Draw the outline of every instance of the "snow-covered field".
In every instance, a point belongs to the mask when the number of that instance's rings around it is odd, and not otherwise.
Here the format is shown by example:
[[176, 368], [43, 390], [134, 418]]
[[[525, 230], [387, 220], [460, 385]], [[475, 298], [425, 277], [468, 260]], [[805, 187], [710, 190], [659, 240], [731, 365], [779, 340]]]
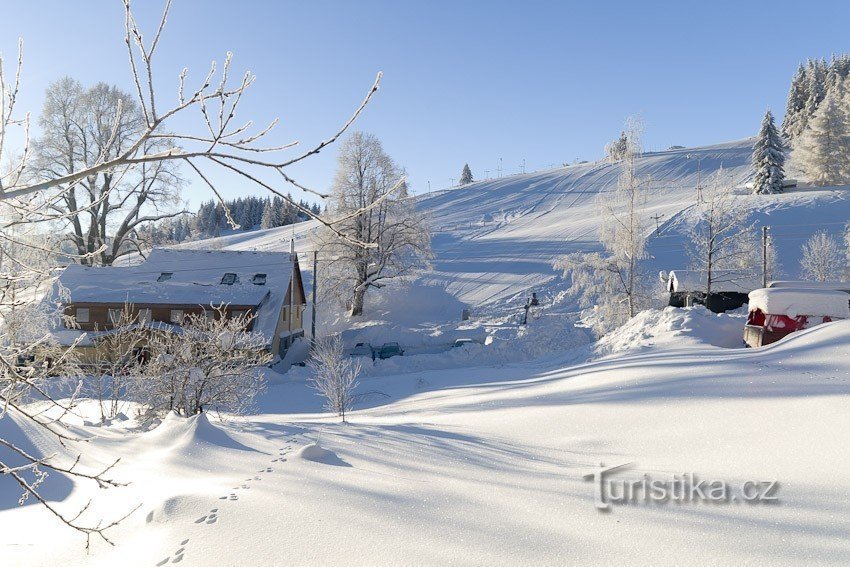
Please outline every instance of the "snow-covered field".
[[[323, 413], [321, 399], [306, 385], [307, 368], [269, 376], [270, 387], [252, 414], [242, 417], [203, 415], [185, 420], [173, 416], [147, 431], [131, 418], [96, 427], [94, 402], [87, 401], [63, 420], [74, 435], [86, 438], [84, 466], [93, 469], [121, 458], [112, 476], [130, 485], [99, 492], [91, 483], [52, 475], [42, 489], [67, 513], [95, 498], [83, 518], [114, 518], [139, 507], [127, 520], [110, 531], [115, 548], [96, 541], [87, 556], [81, 538], [35, 504], [17, 507], [17, 488], [0, 478], [0, 565], [309, 565], [338, 563], [359, 565], [840, 564], [850, 560], [846, 521], [850, 518], [847, 409], [850, 402], [850, 321], [832, 323], [804, 331], [757, 351], [741, 348], [744, 314], [713, 315], [702, 308], [647, 310], [598, 342], [576, 325], [576, 309], [551, 261], [563, 253], [598, 249], [597, 195], [615, 189], [619, 166], [598, 162], [486, 181], [418, 198], [418, 206], [429, 214], [433, 232], [434, 268], [411, 284], [367, 299], [367, 317], [349, 321], [328, 305], [321, 305], [321, 329], [341, 332], [346, 343], [397, 341], [409, 349], [407, 356], [365, 363], [355, 408], [347, 425]], [[638, 174], [653, 177], [647, 211], [660, 216], [658, 233], [650, 238], [648, 272], [687, 267], [683, 238], [692, 217], [698, 181], [704, 183], [721, 165], [737, 185], [748, 181], [752, 139], [707, 147], [647, 154], [638, 160]], [[685, 473], [728, 482], [734, 490], [746, 481], [779, 481], [778, 503], [631, 503], [601, 513], [594, 505], [594, 485], [582, 477], [600, 465], [633, 464], [615, 476], [626, 479], [667, 478]], [[742, 215], [775, 231], [785, 278], [796, 278], [800, 243], [821, 227], [836, 231], [850, 215], [846, 188], [802, 189], [782, 195], [743, 198]], [[181, 246], [192, 248], [286, 251], [293, 235], [299, 252], [310, 251], [313, 222], [236, 234]], [[0, 421], [0, 436], [38, 454], [75, 455], [80, 443], [65, 446], [10, 414]], [[533, 290], [542, 299], [528, 326], [518, 325], [520, 308]], [[456, 338], [473, 338], [477, 343], [450, 349]], [[308, 291], [311, 266], [305, 254], [302, 260]], [[472, 309], [472, 320], [460, 321], [464, 308]]]
[[[75, 425], [75, 432], [96, 435], [88, 444], [90, 454], [102, 462], [121, 455], [114, 477], [133, 483], [98, 495], [91, 514], [114, 515], [140, 504], [140, 509], [113, 531], [116, 548], [97, 543], [87, 557], [79, 539], [37, 506], [13, 507], [5, 484], [0, 519], [0, 554], [7, 565], [161, 565], [179, 562], [186, 565], [445, 564], [479, 565], [608, 564], [840, 564], [850, 556], [845, 523], [850, 515], [846, 409], [850, 403], [850, 322], [837, 322], [806, 331], [760, 350], [729, 349], [669, 341], [655, 348], [567, 367], [550, 361], [365, 378], [359, 390], [367, 395], [346, 426], [321, 414], [320, 401], [300, 380], [273, 385], [255, 414], [224, 423], [205, 415], [186, 420], [171, 417], [149, 432]], [[739, 485], [747, 480], [780, 481], [777, 504], [707, 503], [623, 504], [604, 514], [594, 507], [594, 486], [581, 478], [600, 464], [634, 463], [621, 476], [638, 480], [645, 472], [659, 479], [686, 472]], [[53, 494], [68, 511], [96, 491], [86, 484], [52, 477]], [[662, 321], [646, 329], [665, 336], [670, 326]], [[16, 426], [6, 418], [3, 432]]]

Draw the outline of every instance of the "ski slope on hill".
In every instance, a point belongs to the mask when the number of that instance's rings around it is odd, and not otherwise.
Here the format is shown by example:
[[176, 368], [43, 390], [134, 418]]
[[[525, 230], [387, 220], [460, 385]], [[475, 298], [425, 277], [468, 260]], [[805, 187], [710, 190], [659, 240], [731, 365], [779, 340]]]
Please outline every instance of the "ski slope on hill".
[[[598, 249], [598, 229], [597, 196], [616, 189], [621, 167], [617, 164], [597, 162], [478, 182], [454, 189], [417, 197], [417, 207], [429, 216], [433, 232], [434, 270], [423, 277], [423, 282], [441, 286], [462, 302], [477, 307], [504, 300], [542, 286], [558, 277], [551, 266], [553, 259], [564, 253]], [[648, 215], [661, 215], [668, 220], [695, 200], [697, 184], [709, 177], [722, 166], [734, 183], [744, 183], [748, 178], [752, 139], [718, 145], [645, 154], [637, 160], [638, 175], [649, 180]], [[293, 226], [241, 233], [180, 245], [187, 247], [210, 247], [231, 250], [286, 250], [293, 235], [299, 252], [310, 250], [309, 233], [317, 227], [314, 221]]]
[[[455, 299], [482, 312], [498, 313], [517, 308], [532, 290], [551, 298], [564, 288], [559, 274], [552, 268], [553, 259], [570, 252], [599, 250], [598, 231], [601, 219], [598, 209], [598, 196], [615, 190], [621, 170], [620, 164], [596, 162], [477, 182], [461, 187], [417, 197], [417, 207], [428, 215], [433, 233], [434, 269], [420, 277], [420, 284], [439, 286]], [[686, 231], [693, 221], [698, 186], [705, 187], [721, 169], [728, 182], [739, 187], [751, 179], [752, 138], [716, 145], [643, 154], [637, 161], [637, 173], [647, 184], [646, 218], [651, 220], [646, 266], [648, 274], [689, 267]], [[825, 229], [838, 236], [850, 214], [850, 192], [845, 188], [800, 188], [778, 195], [741, 197], [742, 214], [755, 226], [769, 225], [778, 248], [782, 277], [794, 279], [799, 275], [800, 245], [816, 231]], [[233, 250], [287, 250], [293, 236], [300, 253], [313, 249], [309, 236], [318, 225], [313, 221], [293, 226], [235, 234], [181, 245], [188, 247], [209, 247]], [[303, 267], [310, 271], [309, 261]]]

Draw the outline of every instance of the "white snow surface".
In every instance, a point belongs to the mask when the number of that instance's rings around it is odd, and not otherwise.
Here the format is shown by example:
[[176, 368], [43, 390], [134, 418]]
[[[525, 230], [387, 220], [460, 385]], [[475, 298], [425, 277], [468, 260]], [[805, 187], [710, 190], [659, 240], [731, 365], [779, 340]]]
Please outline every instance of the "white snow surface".
[[607, 355], [652, 349], [693, 347], [704, 348], [708, 345], [726, 348], [735, 348], [743, 346], [743, 329], [746, 322], [745, 315], [736, 313], [728, 314], [716, 314], [701, 306], [678, 308], [669, 307], [659, 310], [647, 310], [639, 313], [624, 325], [604, 336], [598, 341], [595, 349], [597, 354]]
[[767, 314], [780, 315], [786, 315], [793, 318], [802, 315], [843, 319], [850, 318], [850, 294], [840, 291], [820, 289], [774, 288], [753, 290], [749, 295], [749, 310], [758, 309]]
[[[625, 564], [684, 565], [826, 565], [847, 563], [850, 553], [844, 522], [850, 516], [847, 407], [850, 402], [850, 320], [820, 325], [760, 349], [739, 349], [745, 320], [740, 313], [717, 316], [701, 308], [647, 311], [595, 344], [586, 330], [574, 327], [578, 315], [551, 260], [566, 252], [598, 250], [596, 196], [614, 189], [620, 166], [598, 162], [486, 181], [417, 198], [417, 206], [431, 215], [436, 268], [406, 287], [367, 297], [368, 318], [347, 319], [320, 303], [322, 325], [343, 332], [347, 343], [396, 340], [418, 352], [365, 365], [347, 425], [322, 410], [322, 400], [306, 384], [309, 370], [297, 367], [273, 379], [251, 416], [168, 417], [155, 429], [145, 432], [132, 418], [97, 427], [91, 403], [83, 403], [68, 428], [87, 439], [84, 466], [90, 471], [122, 457], [113, 474], [130, 485], [100, 493], [88, 482], [51, 476], [52, 500], [70, 514], [95, 497], [84, 519], [110, 519], [141, 507], [111, 533], [116, 548], [96, 541], [87, 556], [80, 538], [36, 506], [15, 507], [15, 488], [0, 484], [0, 558], [9, 565], [554, 565]], [[704, 181], [721, 165], [738, 184], [749, 179], [752, 140], [648, 154], [639, 159], [638, 173], [655, 179], [647, 213], [665, 215], [649, 244], [648, 273], [687, 268], [684, 236], [692, 222], [698, 175]], [[695, 504], [621, 505], [608, 514], [595, 510], [593, 486], [582, 478], [600, 464], [634, 463], [623, 478], [668, 477], [686, 472], [739, 485], [747, 480], [779, 480], [779, 505]], [[850, 218], [844, 187], [741, 198], [743, 215], [793, 236], [779, 252], [787, 277], [794, 278], [804, 235]], [[309, 239], [316, 222], [180, 245], [182, 249], [286, 251], [293, 235], [299, 252], [311, 250]], [[70, 459], [77, 445], [64, 448], [38, 436], [37, 429], [6, 417], [0, 423], [34, 450]], [[517, 324], [523, 302], [534, 289], [543, 303], [524, 327]], [[441, 351], [461, 336], [488, 342]], [[472, 308], [473, 320], [459, 321], [462, 308]]]
[[[13, 506], [15, 491], [4, 485], [0, 523], [0, 554], [7, 565], [389, 565], [577, 565], [600, 564], [711, 565], [825, 565], [846, 563], [850, 549], [843, 520], [850, 516], [846, 409], [850, 400], [850, 320], [817, 326], [759, 350], [669, 345], [567, 367], [549, 362], [431, 371], [364, 379], [359, 392], [368, 393], [345, 425], [321, 412], [321, 400], [299, 380], [272, 386], [253, 415], [223, 423], [204, 414], [188, 420], [171, 415], [152, 431], [73, 425], [73, 432], [88, 437], [86, 471], [122, 456], [113, 476], [131, 484], [99, 493], [90, 483], [51, 476], [47, 486], [60, 509], [70, 512], [96, 496], [84, 518], [110, 518], [142, 505], [127, 521], [112, 531], [115, 547], [96, 542], [87, 556], [79, 536], [63, 527], [40, 506]], [[582, 478], [600, 464], [634, 463], [623, 478], [638, 479], [645, 473], [664, 478], [687, 472], [737, 485], [751, 479], [780, 481], [779, 505], [681, 503], [621, 505], [604, 514], [594, 508], [593, 486]], [[7, 418], [0, 421], [6, 435], [10, 426], [34, 440], [36, 428]], [[42, 450], [70, 454], [53, 443]]]

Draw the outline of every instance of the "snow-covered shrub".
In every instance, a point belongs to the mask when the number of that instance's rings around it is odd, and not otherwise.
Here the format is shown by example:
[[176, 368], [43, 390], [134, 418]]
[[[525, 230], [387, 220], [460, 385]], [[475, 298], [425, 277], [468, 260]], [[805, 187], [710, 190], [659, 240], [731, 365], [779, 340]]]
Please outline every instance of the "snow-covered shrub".
[[125, 305], [118, 320], [113, 322], [113, 327], [98, 339], [100, 356], [98, 368], [94, 372], [84, 392], [89, 397], [99, 401], [102, 422], [115, 418], [131, 386], [131, 377], [137, 373], [142, 362], [140, 353], [147, 341], [147, 331], [137, 324], [137, 316], [130, 305]]
[[353, 402], [352, 392], [357, 385], [357, 377], [361, 370], [360, 362], [345, 355], [342, 339], [336, 335], [317, 340], [308, 365], [314, 371], [314, 375], [310, 380], [310, 384], [319, 394], [325, 398], [325, 407], [328, 411], [336, 413], [345, 421], [345, 412], [351, 409]]
[[845, 261], [844, 254], [837, 239], [822, 231], [815, 234], [806, 241], [802, 247], [802, 253], [801, 264], [802, 276], [806, 279], [818, 281], [841, 280], [845, 270]]
[[272, 357], [265, 349], [266, 340], [263, 336], [246, 330], [251, 322], [251, 315], [228, 316], [223, 305], [212, 310], [214, 317], [207, 317], [203, 314], [189, 315], [182, 328], [152, 333], [149, 344], [150, 363], [138, 367], [133, 382], [133, 396], [157, 416], [173, 411], [183, 416], [189, 416], [210, 410], [240, 414], [248, 410], [256, 396], [264, 390], [265, 380], [261, 367], [269, 363]]

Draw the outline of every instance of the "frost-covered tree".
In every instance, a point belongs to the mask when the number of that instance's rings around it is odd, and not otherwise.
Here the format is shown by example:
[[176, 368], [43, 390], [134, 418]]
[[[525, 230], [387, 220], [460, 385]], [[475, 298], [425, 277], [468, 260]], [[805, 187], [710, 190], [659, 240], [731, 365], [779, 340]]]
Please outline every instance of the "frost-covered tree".
[[465, 164], [462, 171], [459, 181], [460, 185], [464, 185], [474, 182], [473, 176], [468, 164]]
[[611, 162], [617, 162], [627, 157], [630, 150], [630, 142], [625, 130], [621, 132], [621, 133], [618, 139], [611, 142], [605, 146], [605, 152], [607, 159]]
[[787, 99], [785, 115], [782, 125], [782, 134], [786, 139], [791, 140], [801, 133], [805, 128], [808, 117], [804, 115], [804, 111], [809, 94], [805, 67], [800, 64], [792, 79]]
[[[87, 255], [85, 262], [110, 265], [122, 256], [139, 250], [135, 229], [143, 224], [177, 216], [185, 212], [179, 209], [179, 191], [183, 181], [178, 169], [179, 161], [147, 161], [136, 167], [117, 171], [106, 169], [57, 189], [53, 209], [67, 220], [70, 239], [79, 255]], [[144, 115], [131, 94], [101, 82], [87, 89], [76, 80], [66, 77], [51, 84], [47, 89], [43, 110], [39, 120], [42, 135], [33, 142], [35, 179], [47, 180], [72, 174], [78, 170], [90, 168], [103, 160], [115, 159], [130, 150], [145, 130]], [[170, 149], [164, 140], [148, 139], [141, 148], [145, 153], [157, 153]]]
[[590, 324], [599, 335], [621, 325], [636, 314], [647, 302], [646, 279], [640, 271], [639, 261], [644, 259], [646, 240], [649, 229], [644, 209], [646, 180], [639, 179], [636, 175], [636, 158], [640, 153], [640, 140], [641, 124], [636, 120], [630, 119], [627, 124], [627, 148], [622, 160], [622, 168], [617, 189], [611, 197], [600, 199], [599, 205], [603, 219], [600, 231], [600, 241], [605, 251], [598, 253], [574, 253], [556, 260], [554, 267], [564, 272], [572, 280], [571, 293], [578, 298], [583, 307], [595, 306], [595, 313], [589, 317]]
[[336, 226], [352, 236], [350, 240], [341, 239], [326, 230], [316, 237], [323, 258], [324, 276], [320, 281], [324, 281], [328, 291], [342, 300], [348, 307], [352, 316], [363, 314], [365, 296], [370, 289], [380, 289], [389, 281], [410, 276], [427, 266], [431, 255], [429, 230], [424, 218], [407, 194], [403, 171], [384, 150], [378, 138], [370, 134], [355, 131], [340, 147], [337, 171], [329, 200], [330, 216]]
[[833, 91], [827, 94], [805, 131], [796, 140], [793, 147], [792, 160], [794, 167], [803, 172], [812, 183], [819, 186], [838, 185], [850, 182], [850, 124], [848, 120], [847, 111], [837, 93]]
[[247, 331], [252, 317], [248, 314], [234, 315], [226, 310], [226, 306], [209, 307], [206, 313], [189, 315], [179, 332], [157, 332], [151, 334], [147, 347], [150, 354], [150, 362], [136, 368], [133, 383], [133, 396], [154, 415], [161, 416], [171, 411], [188, 417], [209, 410], [241, 414], [249, 409], [255, 397], [264, 390], [265, 382], [262, 367], [270, 362], [272, 357], [265, 349], [266, 339], [259, 334]]
[[783, 141], [775, 125], [772, 113], [768, 110], [765, 114], [757, 137], [752, 156], [752, 162], [755, 173], [753, 192], [757, 194], [769, 194], [783, 192], [785, 150]]
[[757, 238], [751, 225], [746, 222], [746, 217], [741, 214], [741, 206], [733, 191], [733, 184], [721, 167], [703, 192], [703, 200], [696, 205], [696, 218], [688, 233], [690, 244], [689, 253], [692, 269], [700, 273], [704, 280], [704, 290], [708, 295], [717, 290], [719, 284], [734, 282], [755, 276], [755, 266], [762, 266], [757, 260], [758, 256]]
[[846, 262], [845, 267], [847, 275], [850, 275], [850, 221], [844, 226], [844, 242]]
[[846, 264], [845, 253], [837, 239], [822, 231], [815, 234], [802, 246], [801, 273], [804, 279], [818, 281], [841, 280], [846, 270]]
[[343, 342], [337, 335], [316, 340], [308, 365], [313, 371], [314, 375], [309, 381], [310, 385], [325, 399], [325, 409], [338, 415], [344, 422], [346, 413], [352, 408], [354, 400], [353, 391], [358, 385], [357, 378], [361, 370], [360, 362], [351, 358], [345, 354]]

